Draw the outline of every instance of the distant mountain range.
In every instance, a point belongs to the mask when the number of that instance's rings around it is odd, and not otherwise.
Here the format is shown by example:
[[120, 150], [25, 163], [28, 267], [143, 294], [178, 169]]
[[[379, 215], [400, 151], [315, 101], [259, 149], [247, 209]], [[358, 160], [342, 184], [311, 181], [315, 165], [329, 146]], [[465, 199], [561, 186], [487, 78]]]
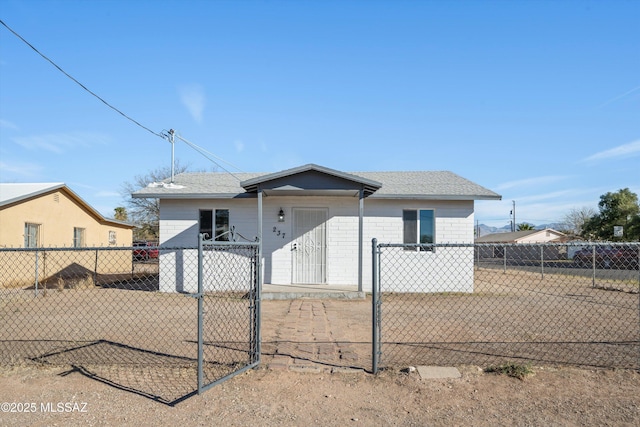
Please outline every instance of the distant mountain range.
[[[490, 234], [499, 233], [511, 232], [511, 224], [508, 224], [502, 227], [496, 227], [488, 226], [484, 224], [480, 224], [478, 227], [480, 231], [478, 237], [483, 236]], [[538, 225], [530, 224], [537, 230], [542, 230], [548, 228], [556, 230], [561, 230], [567, 226], [561, 223], [551, 223], [549, 224], [544, 224]]]

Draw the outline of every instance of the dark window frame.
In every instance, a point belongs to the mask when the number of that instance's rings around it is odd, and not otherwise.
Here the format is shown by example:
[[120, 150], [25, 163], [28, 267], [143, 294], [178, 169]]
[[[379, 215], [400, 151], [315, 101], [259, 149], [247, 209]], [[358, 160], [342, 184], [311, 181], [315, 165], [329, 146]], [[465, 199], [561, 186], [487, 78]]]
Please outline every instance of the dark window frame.
[[[403, 229], [403, 244], [431, 244], [435, 243], [436, 234], [435, 225], [435, 209], [406, 209], [402, 211]], [[434, 251], [433, 247], [420, 248], [421, 251]], [[416, 250], [412, 248], [405, 248], [405, 250]]]
[[229, 233], [230, 225], [229, 227], [230, 209], [216, 209], [202, 210], [199, 211], [199, 233], [206, 233], [206, 239], [212, 239], [216, 241], [230, 241]]

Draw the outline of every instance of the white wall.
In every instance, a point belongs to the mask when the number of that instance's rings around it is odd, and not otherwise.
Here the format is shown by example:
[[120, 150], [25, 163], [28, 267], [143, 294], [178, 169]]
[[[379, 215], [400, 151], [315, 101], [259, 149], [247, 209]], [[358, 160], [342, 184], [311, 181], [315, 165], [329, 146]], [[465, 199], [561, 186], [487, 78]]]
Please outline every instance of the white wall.
[[[334, 285], [355, 285], [358, 281], [358, 217], [359, 203], [357, 197], [263, 197], [263, 283], [290, 284], [292, 276], [292, 213], [292, 208], [328, 208], [327, 237], [327, 283]], [[402, 243], [403, 234], [402, 209], [434, 209], [436, 221], [436, 243], [473, 243], [473, 201], [426, 201], [365, 199], [364, 237], [363, 248], [363, 290], [371, 291], [371, 240], [375, 237], [381, 243]], [[166, 246], [197, 246], [199, 209], [230, 209], [230, 226], [234, 227], [236, 232], [250, 239], [257, 237], [257, 199], [215, 200], [161, 200], [160, 243]], [[437, 274], [436, 264], [450, 260], [452, 254], [444, 250], [434, 252], [406, 252], [407, 270], [401, 274], [409, 280], [415, 280], [425, 284], [422, 289], [430, 291], [446, 288], [459, 291], [472, 291], [473, 281], [473, 253], [456, 255], [456, 260], [463, 258], [456, 276], [448, 280], [456, 283], [443, 283], [444, 279]], [[161, 290], [175, 290], [177, 278], [191, 288], [190, 275], [180, 270], [178, 263], [190, 270], [198, 266], [191, 258], [178, 260], [174, 254], [161, 254]], [[430, 260], [429, 275], [417, 278], [410, 275], [425, 271], [424, 260]], [[277, 216], [281, 207], [285, 213], [285, 222], [278, 222]]]
[[[186, 247], [197, 248], [199, 228], [199, 210], [230, 209], [230, 226], [235, 226], [235, 231], [252, 241], [257, 235], [257, 199], [233, 200], [222, 199], [220, 200], [160, 200], [160, 243], [163, 247], [172, 248], [182, 248]], [[176, 291], [193, 293], [197, 292], [197, 249], [180, 251], [167, 249], [160, 252], [160, 291]], [[215, 274], [209, 274], [205, 271], [204, 287], [205, 291], [216, 290], [241, 290], [233, 287], [234, 277], [245, 270], [236, 268], [234, 273], [223, 268], [215, 271]], [[227, 265], [232, 262], [227, 255], [210, 253], [205, 255], [205, 263], [215, 265], [217, 261]], [[246, 261], [239, 257], [241, 264]]]
[[[376, 200], [365, 200], [365, 247], [363, 277], [363, 289], [370, 292], [372, 278], [371, 241], [374, 237], [381, 243], [403, 243], [403, 230], [402, 211], [408, 209], [434, 209], [436, 226], [435, 235], [435, 243], [473, 243], [474, 235], [473, 201], [432, 201]], [[394, 273], [386, 275], [384, 291], [407, 292], [415, 291], [424, 292], [473, 292], [473, 248], [437, 248], [435, 252], [402, 251], [385, 249], [383, 259], [389, 262], [382, 267], [393, 269], [381, 272]]]

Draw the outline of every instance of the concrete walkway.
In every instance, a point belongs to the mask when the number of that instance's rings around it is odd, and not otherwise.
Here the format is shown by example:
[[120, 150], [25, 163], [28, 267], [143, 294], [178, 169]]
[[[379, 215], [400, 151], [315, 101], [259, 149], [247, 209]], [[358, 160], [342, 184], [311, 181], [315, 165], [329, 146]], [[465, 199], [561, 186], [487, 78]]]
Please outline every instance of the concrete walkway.
[[[277, 300], [270, 302], [268, 330], [264, 331], [268, 336], [262, 347], [262, 363], [271, 370], [285, 370], [304, 373], [341, 373], [370, 372], [372, 368], [371, 317], [371, 301], [359, 300], [349, 301], [326, 298], [314, 299]], [[421, 379], [461, 378], [460, 372], [455, 367], [429, 366], [418, 366], [407, 368], [418, 372]]]
[[267, 353], [264, 362], [270, 369], [317, 373], [325, 371], [334, 372], [362, 371], [368, 362], [359, 356], [352, 339], [345, 332], [346, 328], [342, 327], [341, 312], [344, 304], [337, 304], [329, 299], [297, 299], [291, 301], [284, 319], [281, 319], [275, 332], [275, 339], [271, 344], [263, 346], [263, 353]]

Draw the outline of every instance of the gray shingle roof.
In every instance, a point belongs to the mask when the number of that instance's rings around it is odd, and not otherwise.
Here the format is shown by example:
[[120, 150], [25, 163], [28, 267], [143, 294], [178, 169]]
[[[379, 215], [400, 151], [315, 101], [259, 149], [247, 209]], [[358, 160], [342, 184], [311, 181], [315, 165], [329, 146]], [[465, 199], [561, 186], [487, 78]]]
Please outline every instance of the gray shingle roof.
[[466, 200], [501, 199], [500, 195], [488, 189], [449, 171], [411, 171], [407, 172], [355, 172], [356, 175], [383, 183], [382, 187], [370, 197], [379, 198], [416, 198]]
[[[500, 200], [502, 196], [490, 190], [449, 171], [423, 171], [399, 172], [355, 172], [345, 173], [344, 176], [351, 175], [364, 181], [379, 183], [383, 185], [369, 197], [371, 198], [390, 199], [426, 199], [449, 200]], [[251, 197], [255, 196], [246, 192], [241, 183], [259, 181], [260, 177], [275, 175], [271, 173], [239, 173], [232, 175], [225, 173], [184, 173], [175, 176], [173, 185], [164, 183], [146, 187], [134, 193], [132, 197], [141, 198], [147, 197], [154, 198], [222, 198]], [[322, 171], [327, 168], [315, 169]]]

